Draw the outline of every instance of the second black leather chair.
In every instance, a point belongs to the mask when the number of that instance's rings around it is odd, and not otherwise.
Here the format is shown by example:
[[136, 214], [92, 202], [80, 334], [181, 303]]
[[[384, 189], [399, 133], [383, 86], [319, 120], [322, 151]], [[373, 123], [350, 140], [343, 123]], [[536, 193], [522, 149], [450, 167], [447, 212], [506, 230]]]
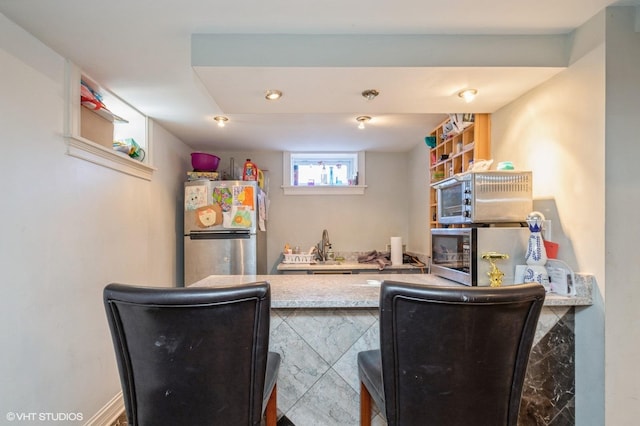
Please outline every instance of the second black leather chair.
[[371, 425], [371, 399], [376, 404], [389, 426], [516, 426], [525, 373], [538, 319], [544, 302], [545, 290], [540, 284], [527, 284], [495, 288], [487, 287], [462, 287], [424, 286], [384, 281], [381, 286], [380, 303], [380, 338], [381, 350], [365, 351], [358, 354], [358, 366], [361, 385], [361, 425]]
[[259, 425], [266, 411], [266, 425], [275, 426], [277, 421], [276, 383], [280, 360], [279, 354], [268, 352], [270, 313], [270, 285], [264, 282], [234, 287], [218, 288], [154, 288], [109, 284], [104, 291], [104, 302], [113, 339], [129, 425], [170, 425]]

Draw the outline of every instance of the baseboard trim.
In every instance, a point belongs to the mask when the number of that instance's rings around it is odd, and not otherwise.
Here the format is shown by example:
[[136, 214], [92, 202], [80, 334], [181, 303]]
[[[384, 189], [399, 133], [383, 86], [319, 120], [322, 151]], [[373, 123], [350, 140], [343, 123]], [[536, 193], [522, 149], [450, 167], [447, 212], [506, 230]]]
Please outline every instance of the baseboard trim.
[[113, 397], [110, 401], [85, 423], [85, 426], [104, 426], [113, 424], [116, 420], [125, 410], [122, 392], [121, 391]]

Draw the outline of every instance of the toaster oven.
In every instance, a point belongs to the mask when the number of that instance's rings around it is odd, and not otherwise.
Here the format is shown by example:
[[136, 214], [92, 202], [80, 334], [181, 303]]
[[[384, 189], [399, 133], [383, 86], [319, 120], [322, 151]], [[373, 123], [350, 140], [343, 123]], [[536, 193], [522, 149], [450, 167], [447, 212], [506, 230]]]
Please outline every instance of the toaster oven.
[[533, 210], [532, 193], [532, 173], [528, 171], [487, 171], [483, 172], [469, 172], [457, 175], [430, 185], [436, 190], [437, 202], [437, 220], [442, 224], [472, 224], [518, 222], [524, 222], [528, 214]]

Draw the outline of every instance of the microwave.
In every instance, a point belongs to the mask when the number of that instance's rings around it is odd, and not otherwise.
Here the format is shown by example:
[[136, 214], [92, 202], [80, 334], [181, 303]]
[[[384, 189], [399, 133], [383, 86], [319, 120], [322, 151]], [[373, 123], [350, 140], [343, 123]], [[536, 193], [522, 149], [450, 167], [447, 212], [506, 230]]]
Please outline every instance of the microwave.
[[437, 228], [431, 230], [431, 273], [438, 276], [469, 286], [490, 286], [490, 281], [488, 273], [490, 269], [490, 263], [482, 258], [483, 253], [494, 252], [508, 255], [507, 259], [495, 260], [496, 266], [504, 273], [503, 284], [507, 285], [515, 283], [515, 266], [525, 264], [525, 259], [530, 233], [528, 227], [489, 226], [489, 227], [457, 228]]
[[518, 222], [524, 222], [528, 214], [533, 210], [532, 191], [532, 173], [525, 171], [487, 171], [483, 172], [469, 172], [456, 175], [431, 185], [436, 190], [437, 204], [437, 221], [442, 224], [472, 224]]

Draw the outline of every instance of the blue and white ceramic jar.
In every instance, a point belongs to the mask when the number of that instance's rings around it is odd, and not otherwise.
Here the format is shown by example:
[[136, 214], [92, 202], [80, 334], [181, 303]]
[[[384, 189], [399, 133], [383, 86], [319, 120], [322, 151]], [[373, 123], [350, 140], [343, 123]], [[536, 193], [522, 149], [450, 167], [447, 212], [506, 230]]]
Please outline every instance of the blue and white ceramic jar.
[[544, 221], [544, 216], [538, 212], [531, 212], [527, 218], [527, 223], [531, 234], [528, 241], [528, 246], [525, 258], [527, 265], [545, 265], [547, 261], [547, 256], [546, 251], [541, 233]]
[[543, 214], [539, 212], [531, 212], [527, 218], [527, 223], [531, 233], [529, 237], [527, 250], [525, 258], [527, 266], [524, 276], [524, 282], [537, 282], [549, 289], [549, 280], [547, 271], [545, 265], [548, 260], [541, 232], [545, 218]]

